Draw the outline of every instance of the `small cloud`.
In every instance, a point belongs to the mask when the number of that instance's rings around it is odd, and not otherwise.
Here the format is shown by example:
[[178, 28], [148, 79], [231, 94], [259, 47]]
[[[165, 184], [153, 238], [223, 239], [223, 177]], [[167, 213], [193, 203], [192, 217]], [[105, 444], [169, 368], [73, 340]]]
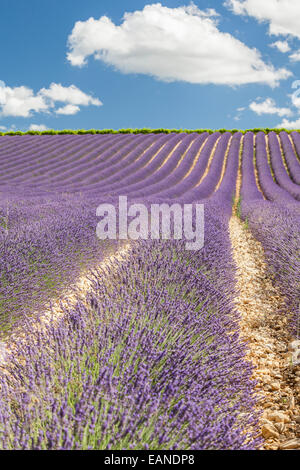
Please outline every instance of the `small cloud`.
[[284, 118], [282, 122], [276, 126], [277, 128], [294, 129], [300, 129], [300, 118], [294, 121], [289, 121], [288, 119]]
[[289, 56], [290, 60], [294, 62], [299, 62], [300, 60], [300, 48], [299, 50], [295, 52]]
[[102, 106], [102, 103], [99, 99], [85, 93], [78, 88], [74, 84], [68, 87], [64, 87], [63, 85], [55, 83], [51, 83], [50, 88], [43, 88], [39, 91], [39, 95], [49, 99], [53, 102], [61, 102], [76, 105], [89, 106], [87, 105]]
[[293, 115], [293, 112], [288, 108], [281, 108], [277, 107], [275, 101], [271, 98], [266, 98], [263, 102], [257, 103], [259, 102], [254, 101], [250, 103], [249, 108], [254, 112], [259, 115], [268, 114], [272, 114], [280, 116], [289, 116]]
[[0, 131], [4, 131], [8, 129], [7, 128], [6, 126], [0, 126]]
[[[52, 83], [49, 88], [43, 88], [36, 93], [31, 89], [25, 86], [14, 87], [10, 87], [0, 80], [0, 115], [7, 116], [29, 117], [36, 113], [49, 113], [54, 110], [57, 114], [74, 114], [80, 110], [79, 106], [102, 106], [102, 103], [99, 99], [85, 93], [74, 85], [66, 87], [60, 84]], [[66, 104], [65, 108], [60, 106], [56, 112], [55, 107], [57, 102]]]
[[25, 86], [14, 87], [14, 88], [7, 86], [2, 80], [0, 83], [0, 115], [4, 116], [8, 116], [27, 117], [31, 116], [32, 112], [38, 112], [47, 111], [49, 105], [45, 101], [42, 96], [36, 95], [33, 92], [33, 90]]
[[56, 110], [56, 114], [69, 115], [73, 115], [79, 112], [80, 111], [80, 107], [76, 105], [70, 104], [67, 105], [63, 107], [61, 107]]
[[239, 121], [241, 119], [241, 115], [246, 108], [244, 107], [241, 107], [237, 108], [237, 115], [233, 118], [235, 121]]
[[49, 129], [43, 124], [31, 124], [29, 128], [29, 130], [36, 131], [45, 131]]
[[270, 43], [270, 47], [277, 48], [280, 52], [285, 53], [289, 52], [291, 50], [289, 45], [287, 41], [277, 41], [271, 44]]

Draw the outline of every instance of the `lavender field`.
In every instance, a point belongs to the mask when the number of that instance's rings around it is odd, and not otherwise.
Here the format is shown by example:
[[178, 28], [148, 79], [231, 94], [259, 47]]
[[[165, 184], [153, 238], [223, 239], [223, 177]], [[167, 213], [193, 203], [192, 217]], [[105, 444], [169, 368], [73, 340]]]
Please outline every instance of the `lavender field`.
[[[215, 450], [300, 449], [300, 134], [296, 132], [220, 132], [59, 135], [0, 135], [0, 449], [130, 449]], [[96, 234], [96, 208], [103, 202], [113, 204], [121, 196], [127, 196], [128, 201], [143, 204], [204, 204], [205, 224], [203, 248], [197, 251], [186, 251], [183, 240], [100, 240]], [[296, 352], [291, 360], [291, 344]]]

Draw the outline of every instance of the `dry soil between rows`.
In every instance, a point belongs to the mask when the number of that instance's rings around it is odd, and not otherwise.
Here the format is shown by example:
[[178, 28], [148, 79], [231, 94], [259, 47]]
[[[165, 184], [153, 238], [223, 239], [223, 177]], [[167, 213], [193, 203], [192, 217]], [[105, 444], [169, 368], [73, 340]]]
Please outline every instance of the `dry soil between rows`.
[[[78, 301], [84, 302], [87, 294], [92, 289], [93, 281], [93, 275], [94, 269], [83, 273], [69, 289], [65, 290], [61, 296], [51, 303], [50, 307], [41, 313], [31, 314], [26, 326], [19, 328], [11, 334], [5, 342], [0, 342], [0, 371], [5, 374], [5, 364], [10, 355], [20, 342], [29, 342], [31, 337], [34, 341], [34, 335], [50, 324], [54, 324], [65, 315], [65, 311], [71, 307], [75, 306]], [[99, 264], [96, 268], [98, 273], [102, 273], [106, 277], [112, 274], [119, 267], [120, 263], [128, 257], [131, 249], [131, 244], [127, 243], [111, 254], [106, 256]]]
[[284, 300], [274, 285], [269, 275], [262, 246], [252, 235], [240, 219], [235, 215], [230, 219], [229, 229], [234, 259], [237, 269], [236, 281], [238, 294], [235, 299], [236, 306], [241, 316], [241, 334], [249, 347], [248, 357], [255, 366], [254, 377], [257, 382], [257, 392], [260, 399], [257, 405], [263, 413], [260, 421], [261, 433], [265, 440], [263, 449], [273, 450], [284, 449], [300, 449], [300, 366], [292, 366], [288, 349], [289, 345], [293, 338], [289, 336], [287, 325], [288, 319], [283, 313], [284, 305]]

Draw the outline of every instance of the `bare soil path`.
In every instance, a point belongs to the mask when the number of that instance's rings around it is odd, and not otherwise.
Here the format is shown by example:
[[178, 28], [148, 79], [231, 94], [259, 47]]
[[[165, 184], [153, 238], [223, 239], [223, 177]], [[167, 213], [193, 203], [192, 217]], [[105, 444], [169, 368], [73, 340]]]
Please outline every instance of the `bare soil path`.
[[[93, 281], [91, 274], [95, 270], [92, 269], [83, 273], [70, 288], [64, 291], [55, 301], [51, 302], [51, 306], [42, 313], [32, 314], [28, 320], [28, 324], [25, 328], [20, 327], [10, 334], [5, 342], [0, 342], [0, 372], [5, 373], [5, 365], [6, 359], [14, 349], [14, 345], [18, 344], [23, 341], [27, 343], [36, 332], [41, 330], [49, 324], [57, 321], [65, 315], [65, 308], [69, 308], [75, 305], [77, 301], [84, 301], [87, 293], [91, 290]], [[107, 255], [99, 264], [96, 268], [99, 273], [103, 273], [106, 277], [113, 273], [115, 269], [118, 269], [119, 263], [129, 255], [131, 248], [131, 244], [127, 242], [117, 250]]]

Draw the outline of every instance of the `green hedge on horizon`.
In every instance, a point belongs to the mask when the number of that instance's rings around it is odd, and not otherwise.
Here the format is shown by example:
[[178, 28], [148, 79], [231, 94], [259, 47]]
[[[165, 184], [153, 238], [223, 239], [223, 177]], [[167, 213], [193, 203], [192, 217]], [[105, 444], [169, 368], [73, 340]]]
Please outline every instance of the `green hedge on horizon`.
[[237, 132], [240, 132], [244, 134], [247, 132], [252, 132], [257, 133], [261, 131], [265, 133], [268, 133], [272, 131], [277, 133], [277, 134], [283, 131], [290, 133], [294, 131], [296, 132], [300, 132], [299, 129], [292, 130], [288, 130], [283, 128], [278, 129], [264, 128], [257, 128], [244, 130], [232, 129], [218, 129], [214, 130], [210, 129], [167, 129], [163, 128], [157, 129], [143, 128], [141, 129], [121, 129], [117, 130], [111, 129], [94, 129], [86, 130], [82, 129], [78, 130], [72, 130], [68, 129], [62, 130], [53, 130], [51, 129], [43, 131], [35, 131], [31, 130], [24, 132], [18, 131], [0, 132], [0, 136], [35, 135], [60, 135], [71, 134], [75, 135], [96, 134], [130, 134], [171, 133], [200, 133], [207, 132], [211, 134], [215, 132], [222, 132], [220, 133], [230, 132], [233, 134]]

